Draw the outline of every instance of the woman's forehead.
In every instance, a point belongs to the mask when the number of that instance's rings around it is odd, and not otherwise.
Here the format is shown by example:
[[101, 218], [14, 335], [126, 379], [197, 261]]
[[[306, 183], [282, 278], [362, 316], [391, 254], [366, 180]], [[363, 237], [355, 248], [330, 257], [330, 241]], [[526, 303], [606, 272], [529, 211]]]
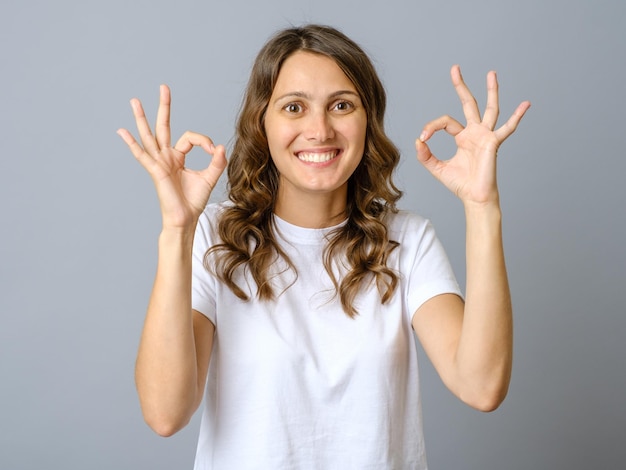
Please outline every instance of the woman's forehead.
[[333, 58], [327, 56], [306, 51], [298, 51], [287, 58], [282, 65], [274, 86], [273, 95], [281, 95], [290, 93], [303, 95], [316, 94], [331, 94], [344, 91], [358, 94], [356, 87]]

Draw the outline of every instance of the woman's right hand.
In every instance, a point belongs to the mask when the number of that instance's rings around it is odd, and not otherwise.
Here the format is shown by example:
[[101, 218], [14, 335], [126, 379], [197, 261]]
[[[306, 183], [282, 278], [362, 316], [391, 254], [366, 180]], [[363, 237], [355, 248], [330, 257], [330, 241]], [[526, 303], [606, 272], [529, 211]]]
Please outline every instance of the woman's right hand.
[[[165, 84], [160, 87], [160, 102], [157, 115], [155, 136], [153, 135], [141, 104], [137, 99], [131, 99], [131, 105], [136, 122], [141, 145], [127, 129], [121, 129], [117, 131], [141, 165], [148, 171], [156, 187], [161, 209], [164, 229], [193, 229], [208, 200], [211, 193], [227, 164], [224, 145], [215, 146], [211, 139], [204, 135], [192, 132], [185, 132], [175, 145], [171, 146], [170, 125], [170, 109], [171, 99], [170, 90]], [[213, 157], [208, 167], [200, 171], [191, 170], [185, 167], [185, 157], [195, 145], [201, 147]]]

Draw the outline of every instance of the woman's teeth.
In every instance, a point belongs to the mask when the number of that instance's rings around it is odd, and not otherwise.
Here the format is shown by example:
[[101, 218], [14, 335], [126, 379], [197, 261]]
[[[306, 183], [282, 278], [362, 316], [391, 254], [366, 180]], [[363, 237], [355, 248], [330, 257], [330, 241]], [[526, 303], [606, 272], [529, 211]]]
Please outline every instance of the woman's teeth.
[[318, 153], [314, 153], [300, 152], [297, 156], [301, 161], [319, 163], [326, 162], [332, 159], [337, 155], [337, 151], [330, 151], [332, 152]]

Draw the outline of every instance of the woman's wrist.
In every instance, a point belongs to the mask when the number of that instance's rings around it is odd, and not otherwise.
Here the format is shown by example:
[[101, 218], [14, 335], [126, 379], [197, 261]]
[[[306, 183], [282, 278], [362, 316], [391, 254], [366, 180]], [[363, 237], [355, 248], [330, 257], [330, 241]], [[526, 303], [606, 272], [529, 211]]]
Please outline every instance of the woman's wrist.
[[496, 200], [481, 203], [464, 201], [463, 203], [466, 217], [467, 220], [474, 219], [489, 220], [499, 222], [501, 221], [502, 215], [501, 207], [497, 198]]
[[195, 228], [189, 227], [173, 227], [163, 226], [159, 236], [159, 245], [173, 245], [192, 246], [195, 230]]

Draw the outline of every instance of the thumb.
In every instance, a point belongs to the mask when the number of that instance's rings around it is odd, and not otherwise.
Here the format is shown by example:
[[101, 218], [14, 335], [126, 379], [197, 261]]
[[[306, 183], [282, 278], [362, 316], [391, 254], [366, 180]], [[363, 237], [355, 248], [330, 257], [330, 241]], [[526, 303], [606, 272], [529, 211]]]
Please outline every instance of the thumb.
[[212, 153], [212, 158], [208, 167], [200, 172], [205, 177], [213, 189], [227, 165], [225, 146], [221, 145], [214, 146]]
[[429, 147], [420, 137], [416, 140], [415, 144], [417, 153], [417, 159], [429, 172], [434, 173], [439, 165], [440, 165], [440, 161], [432, 154]]

